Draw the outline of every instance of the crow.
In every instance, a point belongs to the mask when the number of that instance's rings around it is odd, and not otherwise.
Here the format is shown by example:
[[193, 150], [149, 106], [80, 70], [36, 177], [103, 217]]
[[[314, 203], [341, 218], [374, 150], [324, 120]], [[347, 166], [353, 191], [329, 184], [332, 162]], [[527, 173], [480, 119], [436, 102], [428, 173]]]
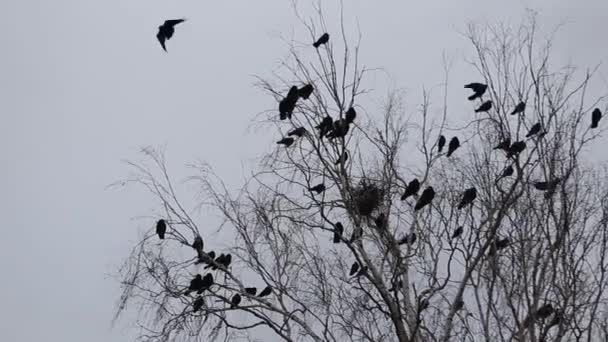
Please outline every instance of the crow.
[[[226, 269], [230, 265], [232, 257], [231, 258], [231, 254], [226, 254], [228, 255], [222, 254], [220, 256], [219, 255], [215, 261], [215, 263], [216, 263], [225, 267]], [[215, 266], [213, 266], [213, 270], [217, 269], [217, 267]]]
[[476, 188], [472, 187], [465, 190], [463, 194], [460, 202], [458, 206], [459, 210], [470, 204], [476, 199], [477, 193]]
[[511, 157], [517, 155], [523, 151], [526, 147], [526, 143], [523, 141], [516, 141], [510, 146], [507, 152], [507, 157]]
[[380, 213], [374, 220], [374, 222], [377, 228], [381, 230], [387, 229], [386, 228], [386, 216], [384, 213]]
[[350, 269], [349, 276], [352, 276], [356, 274], [359, 269], [359, 264], [356, 262], [354, 262], [351, 267]]
[[189, 295], [192, 291], [200, 291], [203, 287], [203, 280], [201, 275], [199, 274], [197, 274], [190, 282], [190, 284], [188, 290], [186, 290], [185, 295]]
[[438, 152], [441, 153], [446, 143], [446, 139], [445, 136], [441, 135], [440, 136], [438, 140]]
[[461, 234], [462, 236], [463, 230], [463, 226], [461, 226], [457, 228], [452, 235], [451, 239], [454, 239], [460, 236]]
[[344, 152], [334, 163], [334, 165], [338, 165], [342, 163], [343, 161], [345, 164], [348, 159], [348, 153], [349, 152], [345, 151]]
[[297, 86], [292, 86], [288, 92], [287, 96], [281, 100], [279, 104], [280, 120], [284, 120], [291, 117], [297, 103], [298, 98], [299, 98]]
[[165, 41], [170, 39], [174, 33], [174, 28], [176, 25], [185, 21], [185, 19], [180, 19], [166, 20], [162, 25], [158, 27], [158, 32], [156, 36], [161, 46], [165, 52], [167, 52], [165, 44]]
[[524, 112], [526, 106], [525, 102], [519, 102], [511, 113], [511, 115], [513, 115]]
[[408, 184], [403, 195], [402, 194], [401, 199], [402, 201], [413, 195], [417, 195], [420, 188], [420, 184], [419, 180], [416, 178], [411, 181]]
[[503, 238], [505, 239], [500, 239], [496, 240], [495, 245], [497, 250], [500, 250], [505, 248], [509, 246], [511, 242], [509, 238]]
[[492, 107], [492, 102], [493, 101], [489, 100], [484, 102], [474, 111], [477, 113], [481, 112], [485, 112], [489, 111]]
[[315, 127], [315, 128], [319, 129], [319, 138], [322, 138], [333, 129], [333, 119], [329, 116], [325, 116], [327, 117], [324, 117], [320, 124]]
[[286, 137], [276, 142], [277, 144], [286, 146], [287, 147], [291, 146], [294, 142], [295, 141], [294, 138], [288, 137]]
[[503, 171], [501, 175], [498, 179], [499, 180], [503, 178], [512, 176], [514, 173], [514, 168], [510, 165], [503, 170]]
[[313, 45], [316, 49], [317, 48], [321, 45], [322, 45], [326, 44], [329, 40], [329, 35], [328, 33], [324, 33], [317, 41], [313, 43]]
[[253, 296], [255, 296], [257, 291], [257, 288], [255, 287], [247, 287], [246, 289], [245, 287], [245, 292], [250, 295]]
[[312, 84], [307, 84], [301, 88], [298, 89], [298, 94], [299, 98], [301, 98], [305, 100], [307, 100], [313, 92], [314, 88]]
[[539, 133], [541, 131], [542, 127], [540, 123], [536, 123], [531, 127], [529, 131], [526, 135], [525, 137], [528, 138], [534, 135]]
[[333, 239], [333, 243], [340, 243], [344, 230], [344, 228], [341, 222], [337, 222], [335, 225]]
[[487, 84], [477, 83], [472, 83], [465, 85], [464, 88], [469, 88], [473, 90], [474, 94], [467, 98], [471, 101], [481, 97], [485, 92], [487, 88]]
[[399, 245], [408, 244], [410, 245], [415, 243], [417, 239], [417, 235], [413, 232], [400, 239], [398, 242]]
[[556, 186], [560, 183], [561, 179], [560, 177], [556, 178], [551, 181], [538, 181], [533, 184], [533, 185], [537, 190], [542, 191], [549, 191], [551, 192], [555, 190]]
[[240, 295], [238, 294], [236, 294], [232, 297], [231, 302], [231, 308], [233, 308], [238, 307], [238, 306], [241, 302], [242, 299]]
[[204, 304], [204, 300], [203, 297], [199, 296], [194, 300], [193, 304], [193, 312], [197, 312], [201, 309]]
[[354, 108], [352, 107], [351, 107], [346, 111], [345, 115], [345, 119], [348, 124], [352, 123], [356, 117], [356, 112]]
[[161, 219], [157, 221], [156, 228], [156, 232], [159, 237], [161, 240], [165, 238], [166, 228], [166, 221], [163, 219]]
[[192, 248], [196, 250], [197, 252], [198, 258], [201, 259], [203, 258], [203, 250], [204, 244], [201, 236], [199, 235], [198, 234], [195, 238], [193, 243], [192, 244]]
[[460, 147], [460, 143], [458, 138], [457, 137], [453, 137], [450, 141], [448, 148], [447, 157], [449, 157]]
[[554, 311], [554, 310], [553, 306], [549, 303], [547, 303], [540, 307], [536, 312], [536, 317], [543, 319], [545, 319], [551, 315]]
[[327, 138], [332, 139], [338, 137], [344, 137], [348, 133], [350, 126], [348, 122], [344, 119], [340, 119], [333, 122], [333, 127], [332, 131], [327, 134]]
[[511, 141], [510, 138], [507, 138], [503, 140], [497, 145], [493, 148], [494, 150], [499, 149], [501, 149], [505, 151], [508, 151], [511, 145]]
[[600, 120], [601, 120], [602, 116], [602, 114], [599, 108], [595, 108], [592, 113], [592, 123], [590, 127], [593, 128], [597, 128]]
[[308, 190], [312, 192], [317, 192], [315, 193], [320, 194], [326, 190], [324, 183], [320, 183], [308, 189]]
[[299, 127], [287, 133], [288, 136], [294, 136], [294, 135], [298, 137], [302, 137], [307, 131], [304, 127]]
[[265, 297], [271, 294], [272, 292], [272, 287], [268, 285], [259, 293], [258, 297]]
[[[198, 260], [194, 263], [196, 264], [205, 263], [210, 264], [212, 260], [213, 261], [215, 257], [215, 252], [213, 251], [211, 251], [207, 253], [202, 253], [202, 257], [200, 254], [198, 258]], [[208, 266], [204, 268], [208, 268], [211, 266]]]
[[425, 189], [415, 205], [415, 211], [417, 211], [423, 208], [427, 205], [431, 203], [435, 195], [435, 192], [431, 185]]

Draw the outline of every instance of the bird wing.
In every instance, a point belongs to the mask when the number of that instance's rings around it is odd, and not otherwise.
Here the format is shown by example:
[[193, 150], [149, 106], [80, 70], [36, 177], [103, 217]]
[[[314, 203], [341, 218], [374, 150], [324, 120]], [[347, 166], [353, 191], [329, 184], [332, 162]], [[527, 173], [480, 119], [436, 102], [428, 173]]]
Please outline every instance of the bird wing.
[[183, 18], [179, 19], [166, 20], [164, 24], [165, 26], [169, 26], [173, 27], [178, 24], [183, 22], [186, 20]]
[[159, 31], [156, 36], [161, 46], [165, 52], [167, 51], [165, 45], [165, 36]]

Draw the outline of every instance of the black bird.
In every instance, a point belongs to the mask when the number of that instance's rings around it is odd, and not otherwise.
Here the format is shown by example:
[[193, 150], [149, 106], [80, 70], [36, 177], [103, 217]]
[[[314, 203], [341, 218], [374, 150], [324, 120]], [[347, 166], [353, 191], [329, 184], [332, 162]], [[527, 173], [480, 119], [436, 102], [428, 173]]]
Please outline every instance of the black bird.
[[212, 260], [215, 259], [216, 254], [215, 253], [214, 251], [211, 251], [207, 253], [208, 258]]
[[278, 141], [277, 140], [277, 144], [286, 146], [287, 147], [291, 146], [294, 142], [295, 140], [293, 138], [289, 137], [285, 137]]
[[543, 319], [545, 319], [551, 315], [554, 311], [554, 309], [550, 303], [547, 303], [540, 307], [536, 312], [536, 317]]
[[377, 228], [381, 230], [384, 230], [386, 227], [386, 216], [384, 213], [380, 213], [374, 220], [374, 222]]
[[351, 267], [350, 269], [349, 276], [352, 276], [356, 274], [359, 269], [359, 264], [356, 262], [354, 262]]
[[316, 49], [317, 48], [321, 45], [322, 45], [326, 44], [329, 40], [329, 35], [328, 33], [324, 33], [317, 41], [313, 43], [313, 45]]
[[193, 243], [192, 244], [192, 248], [196, 250], [197, 252], [198, 258], [201, 259], [203, 258], [203, 250], [204, 244], [201, 236], [199, 235], [198, 234], [195, 238]]
[[340, 243], [344, 230], [344, 228], [341, 222], [337, 222], [335, 225], [333, 239], [333, 243]]
[[201, 286], [202, 287], [198, 289], [198, 294], [200, 294], [205, 290], [209, 288], [213, 285], [214, 281], [213, 276], [211, 273], [207, 273], [202, 279]]
[[526, 104], [524, 102], [519, 102], [511, 113], [511, 115], [513, 115], [524, 112], [525, 108], [526, 108]]
[[441, 135], [440, 136], [438, 140], [438, 152], [441, 153], [446, 143], [446, 139], [445, 136]]
[[509, 246], [511, 242], [509, 238], [503, 238], [505, 239], [500, 239], [496, 240], [495, 245], [497, 250], [500, 250], [505, 248]]
[[236, 294], [232, 297], [231, 302], [231, 308], [235, 308], [236, 307], [240, 304], [242, 299], [240, 295], [238, 294]]
[[458, 311], [464, 307], [464, 301], [462, 300], [457, 301], [454, 305], [454, 307], [455, 311]]
[[533, 185], [537, 190], [542, 191], [554, 191], [556, 187], [560, 182], [562, 178], [555, 178], [554, 180], [550, 181], [539, 181], [534, 183]]
[[[198, 258], [198, 260], [194, 263], [196, 264], [205, 263], [210, 264], [212, 260], [213, 261], [215, 257], [215, 252], [213, 251], [211, 251], [207, 253], [202, 253], [202, 257], [200, 254]], [[207, 266], [206, 269], [210, 267], [211, 266]]]
[[197, 312], [201, 309], [204, 304], [204, 300], [203, 297], [199, 296], [194, 300], [193, 305], [193, 312]]
[[[228, 255], [222, 254], [220, 256], [219, 255], [215, 261], [215, 263], [216, 263], [225, 267], [226, 269], [230, 265], [232, 257], [231, 258], [231, 254], [226, 254]], [[214, 271], [216, 269], [218, 268], [215, 266], [213, 266]]]
[[299, 127], [287, 133], [288, 136], [294, 136], [301, 137], [306, 133], [306, 129], [303, 127]]
[[327, 135], [328, 138], [331, 139], [339, 137], [344, 137], [348, 133], [350, 126], [350, 124], [344, 119], [340, 119], [333, 122], [333, 127], [332, 129]]
[[511, 141], [510, 138], [507, 138], [503, 140], [497, 145], [493, 148], [494, 150], [499, 149], [501, 149], [505, 151], [508, 151], [511, 145]]
[[528, 138], [534, 135], [539, 133], [541, 131], [542, 127], [540, 123], [536, 123], [531, 127], [529, 131], [526, 135], [525, 137]]
[[315, 193], [320, 194], [326, 190], [324, 183], [321, 183], [309, 188], [309, 191], [313, 192], [317, 192]]
[[484, 102], [474, 111], [477, 113], [481, 112], [485, 112], [489, 111], [492, 107], [492, 102], [493, 101], [489, 100]]
[[457, 228], [452, 235], [451, 239], [454, 239], [460, 236], [461, 234], [462, 236], [463, 230], [463, 226], [461, 226]]
[[250, 295], [253, 296], [255, 296], [257, 291], [257, 288], [255, 287], [247, 287], [246, 289], [245, 287], [245, 292]]
[[165, 238], [166, 228], [166, 223], [164, 219], [161, 219], [157, 221], [156, 228], [156, 232], [161, 240]]
[[459, 210], [470, 204], [476, 199], [477, 193], [476, 188], [472, 187], [465, 190], [463, 194], [460, 202], [458, 206]]
[[471, 101], [481, 97], [485, 92], [487, 88], [487, 84], [477, 83], [472, 83], [465, 85], [464, 88], [469, 88], [473, 90], [474, 94], [467, 98]]
[[403, 195], [402, 194], [401, 199], [402, 201], [413, 195], [417, 195], [420, 188], [420, 184], [419, 180], [416, 178], [411, 181], [408, 184]]
[[320, 124], [315, 127], [315, 128], [319, 129], [319, 137], [322, 138], [333, 129], [333, 119], [329, 116], [325, 116], [327, 117], [324, 117]]
[[510, 146], [507, 152], [507, 157], [511, 157], [517, 155], [523, 151], [526, 147], [526, 143], [523, 141], [516, 141]]
[[307, 84], [301, 88], [298, 89], [298, 94], [299, 98], [301, 98], [305, 100], [307, 100], [313, 92], [314, 88], [312, 84]]
[[457, 137], [453, 137], [450, 141], [448, 148], [447, 157], [449, 157], [460, 147], [460, 143], [458, 138]]
[[503, 170], [503, 171], [502, 175], [498, 178], [499, 180], [503, 178], [512, 176], [514, 173], [514, 168], [510, 165]]
[[174, 28], [176, 25], [185, 21], [185, 19], [174, 19], [172, 20], [166, 20], [162, 25], [158, 27], [158, 32], [156, 36], [164, 51], [166, 51], [165, 41], [170, 39], [174, 33]]
[[600, 120], [601, 120], [602, 116], [602, 114], [599, 108], [595, 108], [592, 113], [592, 121], [591, 128], [597, 128]]
[[343, 162], [345, 163], [348, 159], [348, 153], [347, 151], [343, 151], [345, 152], [341, 155], [342, 156], [335, 161], [337, 162], [334, 162], [334, 165], [338, 165], [342, 163]]
[[271, 294], [272, 292], [272, 288], [271, 286], [267, 286], [259, 293], [258, 297], [265, 297]]
[[415, 211], [417, 211], [421, 209], [427, 205], [431, 203], [435, 195], [435, 192], [431, 185], [425, 189], [415, 205]]
[[299, 98], [297, 86], [292, 86], [288, 92], [287, 96], [281, 100], [279, 104], [280, 120], [284, 120], [291, 117], [297, 103], [298, 98]]
[[187, 295], [191, 293], [193, 291], [200, 291], [203, 287], [203, 280], [201, 275], [199, 274], [197, 274], [190, 282], [190, 284], [188, 290], [186, 290], [185, 295]]
[[398, 242], [399, 245], [407, 244], [411, 244], [410, 245], [415, 243], [417, 239], [417, 235], [413, 232], [400, 239]]
[[345, 115], [345, 119], [348, 124], [352, 123], [356, 117], [356, 112], [354, 108], [352, 107], [351, 107], [346, 111]]

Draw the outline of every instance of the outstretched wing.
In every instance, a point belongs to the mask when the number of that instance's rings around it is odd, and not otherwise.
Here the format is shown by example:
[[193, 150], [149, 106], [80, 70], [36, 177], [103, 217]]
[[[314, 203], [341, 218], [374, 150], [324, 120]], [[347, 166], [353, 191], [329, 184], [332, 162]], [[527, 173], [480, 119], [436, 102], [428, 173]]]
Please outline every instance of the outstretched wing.
[[178, 19], [166, 20], [164, 24], [165, 26], [174, 27], [176, 25], [185, 21], [185, 19], [181, 18], [183, 19]]

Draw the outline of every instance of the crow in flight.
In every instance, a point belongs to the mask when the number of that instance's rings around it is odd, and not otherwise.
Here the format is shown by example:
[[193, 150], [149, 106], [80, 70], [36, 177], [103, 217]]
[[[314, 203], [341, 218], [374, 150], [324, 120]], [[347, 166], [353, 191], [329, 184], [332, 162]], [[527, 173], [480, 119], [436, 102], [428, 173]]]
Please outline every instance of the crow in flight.
[[448, 148], [447, 157], [449, 157], [460, 147], [460, 143], [458, 138], [457, 137], [453, 137], [450, 141]]
[[500, 250], [505, 248], [509, 246], [511, 242], [509, 238], [503, 238], [505, 239], [500, 239], [496, 240], [495, 245], [497, 250]]
[[345, 119], [348, 124], [352, 123], [356, 117], [356, 112], [354, 108], [352, 107], [351, 107], [346, 111], [345, 115]]
[[267, 286], [259, 293], [258, 297], [265, 297], [271, 294], [272, 292], [272, 288], [271, 286]]
[[526, 135], [525, 137], [528, 138], [534, 135], [539, 133], [541, 131], [542, 127], [540, 123], [536, 123], [531, 127], [529, 131]]
[[333, 127], [332, 131], [327, 134], [327, 138], [332, 139], [338, 137], [344, 137], [348, 133], [350, 126], [348, 122], [344, 119], [340, 119], [333, 122]]
[[525, 108], [526, 108], [526, 104], [524, 102], [519, 102], [511, 113], [511, 115], [513, 115], [524, 112]]
[[352, 276], [356, 274], [356, 273], [359, 269], [359, 264], [356, 262], [354, 262], [351, 267], [350, 269], [349, 276]]
[[201, 309], [204, 304], [204, 300], [203, 297], [199, 296], [198, 296], [193, 303], [193, 312], [197, 312]]
[[511, 141], [510, 138], [507, 138], [503, 140], [497, 145], [493, 148], [494, 150], [499, 149], [506, 151], [508, 151], [511, 145]]
[[163, 219], [161, 219], [157, 221], [156, 228], [156, 232], [159, 237], [161, 240], [165, 238], [166, 228], [166, 221]]
[[240, 295], [238, 294], [236, 294], [232, 297], [231, 302], [231, 308], [235, 308], [236, 307], [240, 304], [242, 299]]
[[403, 195], [402, 194], [401, 199], [402, 201], [413, 195], [417, 195], [420, 188], [420, 184], [419, 180], [416, 178], [409, 182], [408, 184]]
[[289, 137], [285, 137], [278, 141], [277, 140], [277, 144], [286, 146], [287, 147], [291, 146], [294, 142], [295, 140], [293, 138]]
[[309, 191], [313, 192], [317, 192], [315, 193], [320, 194], [326, 190], [324, 183], [321, 183], [309, 188]]
[[158, 32], [156, 36], [164, 51], [167, 52], [165, 44], [165, 41], [170, 39], [174, 33], [174, 28], [176, 25], [185, 21], [185, 19], [175, 19], [171, 20], [166, 20], [162, 25], [158, 27]]
[[599, 108], [595, 108], [592, 113], [592, 121], [591, 128], [597, 128], [600, 120], [601, 120], [602, 116], [602, 114]]
[[306, 129], [303, 127], [299, 127], [287, 133], [288, 136], [294, 136], [301, 137], [306, 133]]
[[477, 83], [472, 83], [465, 85], [464, 88], [469, 88], [473, 90], [474, 94], [467, 98], [471, 101], [481, 97], [485, 92], [487, 88], [487, 84]]
[[481, 112], [485, 112], [489, 111], [492, 107], [492, 102], [493, 101], [489, 100], [484, 102], [474, 111], [477, 113]]
[[305, 100], [307, 100], [313, 92], [314, 88], [312, 84], [307, 84], [301, 88], [298, 89], [298, 94], [299, 98], [301, 98]]
[[325, 116], [327, 117], [324, 117], [320, 124], [315, 127], [315, 128], [319, 129], [319, 137], [322, 138], [333, 129], [333, 119], [329, 116]]
[[313, 45], [316, 49], [317, 48], [321, 45], [322, 45], [326, 44], [329, 40], [329, 35], [328, 33], [324, 33], [317, 41], [313, 43]]
[[518, 142], [514, 142], [510, 147], [507, 152], [507, 157], [511, 157], [517, 155], [523, 151], [526, 147], [526, 143], [523, 141], [516, 141]]
[[253, 296], [255, 296], [257, 291], [257, 288], [255, 287], [247, 287], [246, 289], [245, 287], [245, 292], [250, 295]]
[[463, 208], [467, 205], [472, 203], [476, 198], [477, 194], [476, 188], [472, 187], [473, 188], [466, 189], [463, 194], [460, 202], [458, 206], [458, 210]]
[[341, 222], [337, 222], [335, 225], [333, 239], [333, 243], [340, 243], [344, 230], [344, 228]]
[[461, 226], [457, 228], [452, 235], [451, 239], [454, 239], [460, 236], [461, 234], [462, 236], [463, 230], [463, 226]]
[[434, 189], [430, 186], [425, 189], [415, 205], [415, 211], [417, 211], [421, 209], [427, 205], [431, 203], [435, 195]]
[[298, 98], [299, 98], [297, 86], [292, 86], [288, 92], [287, 96], [281, 100], [279, 104], [280, 120], [284, 120], [291, 117], [296, 105]]
[[438, 140], [438, 152], [441, 153], [446, 143], [446, 139], [445, 136], [441, 135], [440, 136]]

